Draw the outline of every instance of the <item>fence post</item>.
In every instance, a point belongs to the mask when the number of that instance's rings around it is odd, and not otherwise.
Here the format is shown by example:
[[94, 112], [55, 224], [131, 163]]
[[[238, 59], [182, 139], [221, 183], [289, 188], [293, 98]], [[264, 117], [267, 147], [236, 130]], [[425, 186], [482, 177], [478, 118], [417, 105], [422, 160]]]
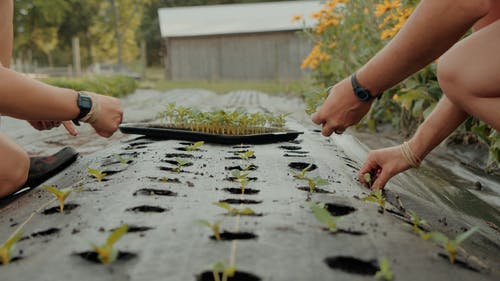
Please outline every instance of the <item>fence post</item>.
[[73, 37], [72, 40], [73, 61], [74, 70], [73, 74], [77, 77], [81, 76], [81, 68], [80, 51], [80, 47], [79, 38], [77, 37]]

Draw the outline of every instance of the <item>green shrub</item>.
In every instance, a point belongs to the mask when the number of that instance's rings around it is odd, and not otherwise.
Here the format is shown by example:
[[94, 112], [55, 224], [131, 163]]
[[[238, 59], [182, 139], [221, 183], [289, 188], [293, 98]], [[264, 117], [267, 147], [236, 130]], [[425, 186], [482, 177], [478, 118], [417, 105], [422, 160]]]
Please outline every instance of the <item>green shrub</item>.
[[71, 78], [52, 78], [42, 79], [43, 82], [54, 86], [73, 89], [79, 91], [88, 91], [110, 96], [121, 97], [132, 93], [136, 90], [138, 83], [132, 78], [124, 76], [97, 77]]

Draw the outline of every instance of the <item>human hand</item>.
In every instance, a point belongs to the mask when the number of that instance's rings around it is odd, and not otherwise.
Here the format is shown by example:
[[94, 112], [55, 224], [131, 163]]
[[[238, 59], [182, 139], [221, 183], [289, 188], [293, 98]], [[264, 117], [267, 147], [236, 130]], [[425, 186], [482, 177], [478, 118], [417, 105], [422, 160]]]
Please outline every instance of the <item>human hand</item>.
[[96, 130], [97, 134], [104, 137], [111, 137], [118, 128], [122, 121], [123, 114], [123, 110], [120, 103], [120, 100], [116, 98], [92, 93], [88, 93], [96, 103], [98, 107], [97, 111], [97, 115], [95, 121], [89, 124]]
[[374, 190], [383, 189], [390, 178], [401, 172], [402, 172], [410, 168], [409, 164], [402, 152], [400, 146], [395, 146], [387, 148], [371, 151], [368, 155], [367, 159], [359, 171], [359, 180], [366, 185], [368, 185], [364, 177], [365, 173], [370, 173], [372, 176], [372, 182], [371, 189]]
[[66, 129], [72, 136], [76, 136], [78, 133], [71, 121], [57, 121], [37, 120], [27, 120], [27, 121], [30, 125], [36, 129], [41, 131], [46, 130], [50, 130], [54, 128], [58, 127], [62, 124]]
[[349, 78], [346, 78], [332, 87], [327, 98], [317, 112], [312, 116], [312, 120], [315, 124], [322, 125], [322, 134], [325, 136], [329, 136], [334, 132], [339, 135], [344, 132], [346, 128], [359, 122], [369, 110], [373, 101], [374, 100], [366, 101], [368, 102], [361, 101], [355, 96]]

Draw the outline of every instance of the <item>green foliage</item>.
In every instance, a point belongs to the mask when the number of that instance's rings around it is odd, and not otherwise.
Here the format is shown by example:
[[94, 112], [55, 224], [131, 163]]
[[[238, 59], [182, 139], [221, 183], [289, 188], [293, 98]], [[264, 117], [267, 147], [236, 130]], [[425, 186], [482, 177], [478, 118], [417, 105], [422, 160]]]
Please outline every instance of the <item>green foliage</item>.
[[110, 96], [119, 97], [125, 96], [134, 92], [137, 87], [137, 82], [132, 78], [124, 76], [111, 76], [109, 77], [96, 77], [74, 78], [58, 78], [42, 79], [42, 81], [48, 84], [59, 87], [68, 88], [78, 91], [87, 91]]
[[411, 211], [409, 211], [410, 219], [412, 223], [412, 231], [414, 232], [418, 235], [424, 240], [428, 240], [430, 237], [430, 233], [425, 232], [421, 227], [426, 226], [428, 226], [428, 223], [424, 220], [421, 219], [415, 212]]
[[182, 167], [185, 166], [190, 163], [189, 161], [179, 158], [175, 158], [176, 163], [177, 161], [177, 167], [176, 165], [175, 170], [178, 174], [179, 173], [182, 171]]
[[391, 272], [390, 267], [388, 259], [384, 257], [385, 258], [382, 258], [379, 264], [380, 270], [376, 272], [375, 277], [376, 279], [381, 280], [390, 281], [394, 279], [394, 275], [392, 271]]
[[[237, 268], [229, 266], [227, 268], [224, 263], [220, 261], [217, 262], [217, 263], [213, 265], [212, 270], [213, 276], [215, 281], [227, 281], [228, 277], [234, 277]], [[221, 277], [221, 273], [222, 275], [222, 280]]]
[[64, 210], [64, 202], [68, 196], [72, 193], [73, 189], [71, 187], [63, 189], [57, 189], [56, 187], [47, 185], [44, 185], [43, 188], [51, 193], [58, 199], [60, 207], [60, 212], [62, 213]]
[[307, 180], [310, 191], [310, 193], [313, 193], [318, 186], [324, 186], [329, 184], [329, 181], [320, 177], [316, 177], [312, 178], [305, 178], [305, 180]]
[[451, 240], [445, 235], [439, 232], [430, 232], [430, 238], [437, 243], [443, 247], [447, 252], [451, 264], [455, 263], [455, 258], [457, 254], [457, 251], [461, 243], [467, 239], [479, 229], [478, 227], [473, 227], [467, 231], [458, 235], [455, 239]]
[[313, 213], [315, 217], [319, 222], [327, 225], [330, 231], [330, 232], [334, 233], [338, 231], [337, 226], [337, 222], [339, 218], [333, 216], [324, 208], [324, 204], [310, 203], [309, 206]]
[[220, 225], [222, 221], [221, 220], [217, 220], [215, 223], [211, 224], [209, 221], [205, 220], [198, 220], [197, 223], [203, 226], [205, 226], [212, 230], [213, 233], [216, 240], [220, 240], [221, 239], [220, 234]]
[[371, 189], [372, 183], [372, 178], [370, 173], [365, 173], [363, 176], [365, 181]]
[[92, 247], [98, 255], [99, 259], [102, 263], [106, 265], [111, 263], [115, 261], [119, 252], [113, 248], [114, 244], [128, 231], [128, 225], [125, 224], [120, 227], [114, 230], [108, 237], [105, 244], [99, 246], [95, 244], [92, 244]]
[[99, 182], [101, 182], [104, 178], [106, 175], [107, 174], [102, 171], [88, 167], [87, 170], [88, 170], [88, 174], [93, 177]]
[[238, 154], [238, 157], [243, 160], [247, 160], [254, 156], [254, 151], [246, 151], [246, 152]]
[[248, 181], [247, 176], [248, 178], [249, 173], [243, 173], [240, 171], [235, 169], [231, 171], [232, 176], [236, 179], [234, 180], [239, 183], [243, 194], [245, 193], [245, 188]]
[[302, 180], [306, 179], [306, 173], [309, 172], [309, 168], [310, 170], [313, 164], [309, 164], [308, 166], [303, 169], [299, 172], [294, 173], [293, 176], [294, 178]]
[[20, 233], [16, 233], [18, 234], [13, 235], [6, 240], [0, 247], [0, 260], [2, 264], [3, 265], [7, 265], [11, 261], [13, 250], [17, 241], [18, 241], [22, 238], [22, 234]]
[[385, 199], [383, 196], [382, 191], [380, 188], [379, 190], [373, 191], [369, 194], [371, 195], [362, 198], [363, 201], [369, 201], [377, 203], [381, 208], [384, 213], [386, 209], [385, 204]]
[[196, 142], [190, 145], [188, 145], [185, 147], [186, 151], [190, 152], [198, 150], [204, 143], [204, 141], [200, 141]]
[[255, 215], [256, 213], [250, 208], [239, 209], [237, 208], [231, 207], [229, 203], [222, 202], [218, 202], [213, 204], [215, 205], [222, 208], [227, 210], [227, 215], [235, 216], [238, 215]]
[[132, 162], [133, 160], [133, 158], [131, 157], [127, 157], [127, 158], [122, 156], [118, 154], [113, 154], [114, 157], [122, 164], [128, 164]]

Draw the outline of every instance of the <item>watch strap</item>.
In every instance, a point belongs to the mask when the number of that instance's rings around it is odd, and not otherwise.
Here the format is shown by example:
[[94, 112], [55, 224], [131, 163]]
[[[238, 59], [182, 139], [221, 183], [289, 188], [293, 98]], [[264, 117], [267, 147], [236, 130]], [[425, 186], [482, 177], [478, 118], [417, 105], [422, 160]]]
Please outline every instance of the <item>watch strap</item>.
[[75, 124], [75, 125], [80, 126], [80, 121], [88, 115], [92, 108], [92, 100], [89, 95], [86, 94], [82, 92], [77, 92], [78, 96], [77, 97], [77, 105], [80, 111], [77, 117], [71, 121]]

